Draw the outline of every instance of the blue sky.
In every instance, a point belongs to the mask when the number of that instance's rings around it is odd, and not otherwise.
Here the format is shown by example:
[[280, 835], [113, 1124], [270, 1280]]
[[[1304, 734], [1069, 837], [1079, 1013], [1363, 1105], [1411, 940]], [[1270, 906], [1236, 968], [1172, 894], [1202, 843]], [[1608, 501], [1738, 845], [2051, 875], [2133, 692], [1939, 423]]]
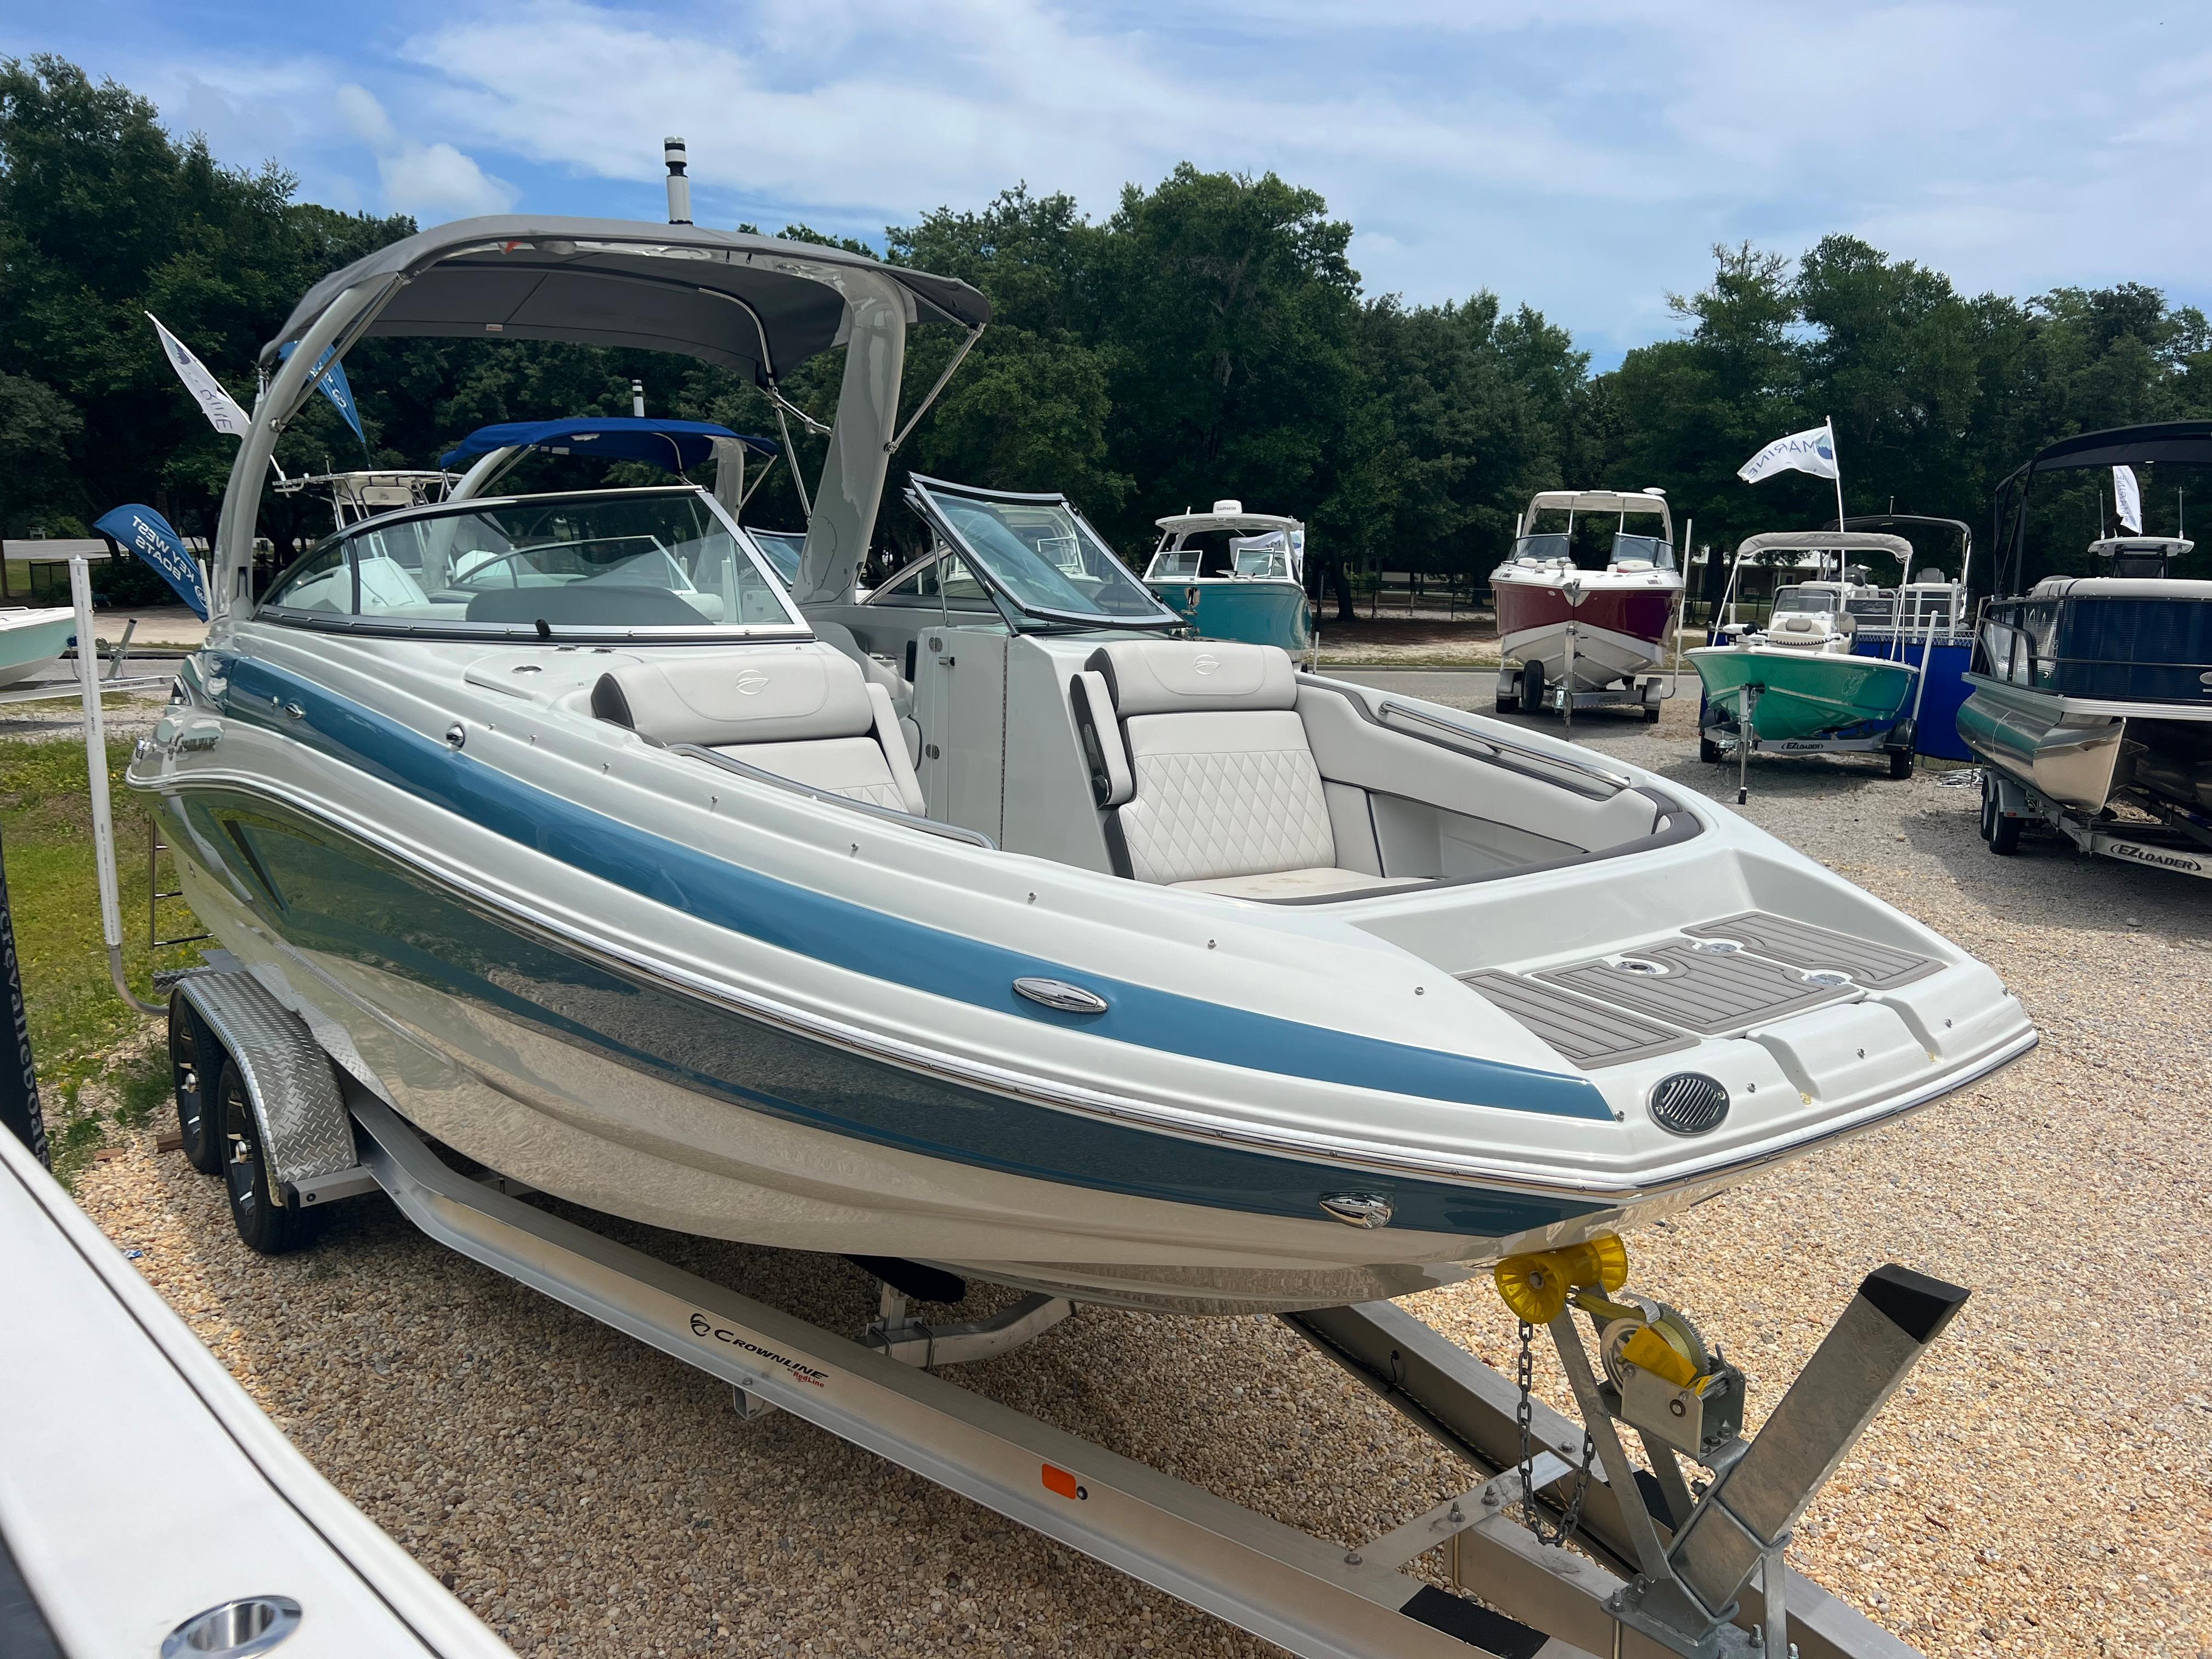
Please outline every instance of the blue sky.
[[1279, 173], [1318, 189], [1358, 228], [1352, 254], [1369, 289], [1432, 301], [1488, 288], [1566, 323], [1603, 368], [1632, 345], [1674, 331], [1664, 296], [1701, 284], [1713, 242], [1746, 239], [1790, 253], [1837, 229], [1946, 270], [1968, 292], [2142, 280], [2192, 303], [2212, 301], [2212, 6], [1782, 5], [1670, 0], [1400, 0], [1374, 8], [1309, 0], [1074, 7], [1030, 0], [769, 0], [684, 4], [557, 0], [380, 6], [0, 0], [0, 53], [59, 52], [154, 97], [173, 127], [202, 130], [227, 161], [281, 161], [313, 200], [439, 219], [505, 208], [661, 217], [660, 138], [689, 139], [702, 222], [807, 223], [869, 238], [937, 204], [975, 205], [1012, 181], [1071, 191], [1093, 216], [1109, 212], [1123, 182], [1154, 183], [1175, 163]]

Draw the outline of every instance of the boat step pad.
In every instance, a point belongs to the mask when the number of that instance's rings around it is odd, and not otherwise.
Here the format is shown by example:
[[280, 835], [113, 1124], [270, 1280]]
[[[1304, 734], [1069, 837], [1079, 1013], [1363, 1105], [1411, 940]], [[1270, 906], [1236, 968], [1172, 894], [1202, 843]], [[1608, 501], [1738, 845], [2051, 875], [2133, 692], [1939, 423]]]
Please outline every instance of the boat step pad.
[[1942, 964], [1929, 957], [1769, 913], [1756, 910], [1682, 930], [1692, 938], [1732, 940], [1762, 957], [1806, 970], [1833, 969], [1847, 973], [1856, 984], [1869, 989], [1886, 989], [1908, 983], [1936, 972]]
[[1640, 1017], [1530, 979], [1498, 970], [1485, 970], [1458, 975], [1467, 986], [1554, 1048], [1581, 1069], [1589, 1070], [1694, 1045], [1697, 1039]]
[[1795, 968], [1753, 956], [1749, 951], [1722, 951], [1685, 940], [1635, 950], [1614, 960], [1598, 959], [1547, 971], [1538, 977], [1566, 989], [1707, 1036], [1743, 1030], [1794, 1012], [1863, 994], [1860, 988], [1838, 972], [1833, 982], [1815, 981]]

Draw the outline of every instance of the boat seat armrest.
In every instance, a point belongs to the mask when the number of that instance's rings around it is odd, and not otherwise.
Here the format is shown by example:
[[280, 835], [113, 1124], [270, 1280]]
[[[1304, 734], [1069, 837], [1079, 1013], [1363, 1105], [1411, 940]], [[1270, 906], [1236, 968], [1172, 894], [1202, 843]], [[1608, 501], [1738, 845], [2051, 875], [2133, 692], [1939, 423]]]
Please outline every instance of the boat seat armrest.
[[1133, 777], [1115, 711], [1112, 692], [1103, 673], [1088, 668], [1071, 678], [1070, 696], [1097, 805], [1103, 810], [1117, 807], [1129, 800], [1134, 793]]
[[872, 682], [865, 689], [874, 713], [873, 736], [884, 752], [886, 765], [902, 802], [904, 810], [915, 817], [927, 817], [927, 809], [905, 734], [889, 692], [881, 684]]

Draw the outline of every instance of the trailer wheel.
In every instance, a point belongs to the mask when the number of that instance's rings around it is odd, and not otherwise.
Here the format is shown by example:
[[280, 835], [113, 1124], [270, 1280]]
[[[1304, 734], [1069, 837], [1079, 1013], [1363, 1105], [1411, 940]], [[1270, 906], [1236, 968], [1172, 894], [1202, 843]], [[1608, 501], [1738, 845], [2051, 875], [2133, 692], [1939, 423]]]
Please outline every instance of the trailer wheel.
[[288, 1206], [274, 1190], [258, 1125], [237, 1067], [226, 1057], [218, 1070], [214, 1097], [221, 1111], [222, 1167], [233, 1221], [241, 1239], [258, 1253], [272, 1255], [288, 1253], [310, 1242], [313, 1227], [313, 1212]]
[[1661, 718], [1662, 709], [1660, 704], [1646, 702], [1643, 707], [1643, 717], [1644, 724], [1656, 724]]
[[1541, 662], [1526, 663], [1522, 670], [1520, 699], [1522, 711], [1532, 714], [1542, 713], [1546, 685], [1545, 673]]
[[1988, 769], [1984, 770], [1983, 778], [1986, 838], [1992, 852], [2001, 856], [2010, 856], [2017, 853], [2022, 825], [2020, 817], [2006, 815], [2002, 811], [1999, 789]]
[[1888, 754], [1888, 776], [1893, 780], [1908, 780], [1913, 774], [1915, 757], [1911, 750], [1892, 750]]
[[211, 1121], [210, 1079], [201, 1068], [203, 1052], [211, 1062], [220, 1063], [220, 1052], [183, 996], [172, 991], [168, 1017], [168, 1048], [183, 1155], [196, 1170], [213, 1176], [222, 1169], [222, 1139], [217, 1126]]

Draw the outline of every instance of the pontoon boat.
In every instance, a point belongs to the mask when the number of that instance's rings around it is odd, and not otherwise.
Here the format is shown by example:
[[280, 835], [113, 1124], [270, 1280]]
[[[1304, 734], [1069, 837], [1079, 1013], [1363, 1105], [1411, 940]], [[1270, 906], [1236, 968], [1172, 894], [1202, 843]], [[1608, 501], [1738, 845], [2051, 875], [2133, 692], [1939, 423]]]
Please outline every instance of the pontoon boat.
[[[1963, 951], [1723, 810], [1644, 772], [1499, 722], [1298, 672], [1277, 647], [1169, 637], [1180, 626], [1059, 501], [915, 481], [941, 549], [862, 605], [853, 592], [896, 439], [905, 334], [925, 322], [980, 331], [988, 306], [963, 284], [827, 248], [683, 226], [514, 217], [464, 222], [396, 242], [316, 285], [265, 353], [273, 378], [236, 462], [221, 527], [210, 640], [128, 775], [152, 800], [197, 913], [348, 1074], [453, 1152], [572, 1202], [681, 1231], [937, 1265], [1078, 1299], [1215, 1313], [1328, 1305], [1410, 1293], [1498, 1260], [1670, 1214], [1753, 1173], [1938, 1098], [2027, 1050], [2035, 1033], [1993, 973]], [[691, 485], [445, 501], [365, 520], [312, 549], [255, 606], [244, 583], [264, 471], [280, 424], [312, 392], [305, 366], [367, 337], [419, 335], [591, 340], [667, 350], [735, 368], [763, 386], [841, 342], [843, 390], [793, 588], [775, 581], [712, 493]], [[198, 1156], [233, 1170], [233, 1210], [268, 1249], [296, 1241], [298, 1188], [258, 1157], [256, 1109], [242, 1092], [215, 1100]]]

